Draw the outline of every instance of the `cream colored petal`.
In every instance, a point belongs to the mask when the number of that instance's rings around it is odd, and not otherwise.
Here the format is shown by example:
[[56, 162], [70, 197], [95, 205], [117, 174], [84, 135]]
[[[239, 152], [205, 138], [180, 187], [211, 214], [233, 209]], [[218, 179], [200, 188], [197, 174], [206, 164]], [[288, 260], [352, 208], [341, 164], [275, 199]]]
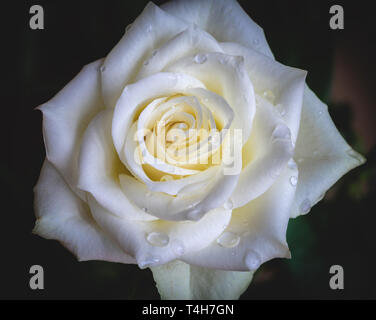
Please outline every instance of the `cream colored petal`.
[[253, 276], [253, 272], [247, 272], [225, 271], [199, 267], [190, 265], [178, 260], [176, 260], [164, 265], [156, 267], [152, 267], [153, 276], [162, 299], [167, 300], [234, 300], [239, 299], [240, 295], [248, 288]]
[[[171, 261], [184, 254], [199, 250], [205, 247], [215, 239], [229, 223], [231, 216], [231, 210], [220, 208], [211, 211], [205, 214], [203, 218], [196, 222], [189, 221], [177, 222], [173, 222], [160, 220], [145, 222], [121, 218], [112, 214], [99, 205], [93, 197], [89, 196], [88, 202], [93, 216], [95, 220], [101, 228], [110, 234], [117, 243], [121, 246], [124, 251], [128, 252], [136, 258], [138, 264], [142, 269], [150, 266], [161, 265]], [[157, 233], [156, 237], [152, 237], [151, 241], [148, 236], [152, 233]]]
[[93, 117], [104, 107], [101, 98], [100, 86], [99, 67], [102, 61], [98, 60], [84, 67], [78, 75], [69, 83], [55, 96], [49, 101], [39, 107], [43, 114], [43, 133], [46, 150], [47, 158], [59, 171], [71, 187], [83, 198], [83, 194], [76, 191], [75, 187], [77, 183], [78, 159], [81, 141], [86, 128]]
[[142, 64], [152, 51], [158, 48], [165, 42], [169, 40], [188, 27], [188, 24], [162, 10], [150, 1], [141, 14], [133, 23], [128, 32], [126, 32], [120, 41], [112, 50], [105, 59], [102, 69], [102, 89], [104, 101], [108, 107], [114, 107], [126, 84], [133, 82]]
[[257, 97], [257, 107], [252, 132], [249, 140], [243, 147], [243, 166], [238, 183], [231, 198], [235, 207], [241, 207], [261, 195], [270, 188], [284, 170], [288, 161], [293, 155], [293, 147], [289, 129], [280, 115], [269, 102], [261, 97]]
[[247, 48], [236, 43], [221, 43], [222, 49], [228, 54], [242, 56], [244, 60], [245, 67], [253, 85], [256, 93], [263, 96], [271, 102], [279, 112], [290, 129], [292, 137], [292, 141], [295, 143], [299, 129], [303, 97], [305, 81], [307, 72], [303, 70], [286, 66], [254, 50]]
[[291, 183], [291, 177], [298, 179], [298, 170], [287, 167], [282, 174], [269, 190], [259, 197], [239, 208], [233, 210], [232, 217], [229, 225], [224, 231], [227, 240], [213, 241], [210, 245], [201, 251], [185, 255], [181, 258], [184, 262], [198, 266], [225, 270], [240, 271], [254, 270], [258, 269], [261, 264], [271, 259], [278, 257], [290, 257], [289, 251], [286, 240], [286, 232], [292, 206], [294, 199], [296, 189], [295, 185]]
[[297, 188], [297, 192], [291, 214], [292, 217], [307, 213], [313, 205], [321, 199], [326, 191], [341, 177], [350, 170], [364, 163], [365, 159], [348, 145], [335, 126], [331, 118], [326, 105], [318, 99], [316, 95], [306, 86], [305, 88], [300, 129], [297, 140], [294, 158], [299, 168], [300, 176]]
[[33, 232], [45, 238], [57, 240], [75, 254], [80, 261], [91, 260], [100, 260], [125, 263], [135, 263], [135, 260], [125, 252], [115, 243], [97, 226], [90, 213], [89, 207], [79, 198], [75, 195], [57, 171], [47, 159], [43, 165], [39, 179], [34, 189], [35, 195], [34, 205], [37, 218], [35, 227]]
[[196, 24], [202, 29], [208, 32], [212, 35], [219, 41], [224, 42], [236, 42], [242, 45], [256, 50], [268, 56], [273, 56], [267, 42], [262, 28], [255, 23], [244, 11], [238, 3], [234, 0], [182, 0], [178, 1], [171, 1], [161, 6], [163, 10], [185, 21]]
[[156, 218], [146, 213], [129, 200], [123, 192], [119, 182], [119, 175], [125, 173], [125, 169], [118, 157], [115, 149], [112, 143], [111, 132], [111, 127], [113, 110], [109, 109], [105, 109], [98, 114], [89, 125], [85, 133], [82, 143], [79, 162], [79, 179], [78, 186], [80, 189], [90, 193], [99, 203], [113, 214], [130, 219], [143, 220], [154, 220]]

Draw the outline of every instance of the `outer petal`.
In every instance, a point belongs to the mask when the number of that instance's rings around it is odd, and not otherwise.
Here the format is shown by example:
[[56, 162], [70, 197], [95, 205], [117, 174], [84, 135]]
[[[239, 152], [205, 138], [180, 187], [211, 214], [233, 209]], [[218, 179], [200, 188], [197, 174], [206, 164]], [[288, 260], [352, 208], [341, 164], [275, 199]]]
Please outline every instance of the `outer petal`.
[[243, 147], [243, 166], [238, 183], [231, 198], [235, 207], [241, 207], [259, 196], [269, 189], [283, 171], [288, 161], [293, 155], [293, 147], [289, 129], [280, 115], [268, 101], [260, 97], [257, 97], [257, 108], [252, 133], [248, 141]]
[[102, 69], [102, 85], [104, 101], [108, 107], [114, 107], [124, 87], [127, 83], [131, 83], [142, 63], [150, 54], [155, 49], [161, 46], [165, 41], [169, 40], [189, 26], [182, 20], [172, 16], [159, 8], [150, 1], [139, 17], [135, 20], [130, 29], [108, 55], [105, 60]]
[[80, 73], [51, 100], [39, 107], [43, 114], [43, 134], [45, 143], [47, 158], [59, 171], [74, 191], [77, 182], [78, 158], [81, 140], [87, 126], [96, 113], [104, 106], [100, 94], [100, 82], [98, 69], [101, 63], [101, 59], [84, 67]]
[[210, 269], [193, 266], [177, 260], [162, 266], [156, 267], [152, 267], [153, 276], [162, 299], [173, 300], [195, 300], [206, 299], [213, 300], [222, 299], [226, 300], [237, 299], [248, 288], [253, 276], [253, 272], [239, 272]]
[[34, 190], [35, 194], [35, 210], [37, 218], [36, 224], [33, 232], [48, 239], [54, 239], [59, 241], [77, 256], [80, 261], [91, 260], [101, 260], [126, 263], [135, 263], [135, 260], [123, 251], [105, 235], [92, 218], [88, 206], [72, 192], [52, 164], [46, 160], [42, 168], [39, 180]]
[[253, 85], [256, 93], [266, 96], [281, 114], [286, 122], [291, 132], [292, 140], [295, 144], [299, 128], [300, 122], [305, 80], [307, 72], [303, 70], [286, 66], [254, 50], [242, 46], [236, 43], [221, 43], [221, 46], [227, 54], [243, 56], [245, 67]]
[[237, 42], [247, 47], [252, 48], [262, 53], [271, 57], [273, 56], [265, 38], [263, 30], [248, 16], [237, 2], [233, 0], [182, 0], [178, 1], [172, 1], [164, 4], [161, 8], [171, 14], [185, 21], [196, 24], [202, 29], [213, 35], [218, 41], [227, 42]]
[[230, 232], [239, 236], [240, 240], [239, 244], [234, 247], [222, 247], [215, 240], [206, 248], [193, 254], [184, 255], [181, 259], [187, 263], [198, 266], [225, 270], [240, 271], [256, 270], [261, 264], [271, 259], [278, 257], [290, 257], [286, 239], [286, 231], [295, 194], [296, 188], [289, 182], [292, 176], [297, 177], [298, 173], [297, 170], [286, 167], [282, 175], [273, 185], [269, 190], [259, 197], [240, 208], [233, 210], [232, 218], [229, 225], [224, 232]]
[[296, 196], [291, 216], [294, 217], [308, 212], [312, 205], [322, 199], [324, 193], [342, 176], [350, 170], [360, 165], [365, 162], [364, 158], [349, 146], [340, 134], [332, 121], [325, 104], [319, 100], [315, 94], [306, 86], [305, 88], [301, 121], [301, 124], [296, 145], [294, 158], [297, 163], [300, 174]]
[[[164, 264], [177, 258], [183, 254], [199, 250], [205, 247], [221, 234], [222, 230], [228, 225], [231, 217], [231, 210], [227, 210], [223, 208], [219, 208], [206, 213], [203, 218], [196, 222], [188, 221], [178, 222], [174, 222], [159, 220], [146, 222], [126, 219], [113, 215], [98, 204], [93, 197], [89, 196], [88, 200], [91, 211], [94, 218], [102, 229], [108, 232], [113, 238], [126, 252], [130, 252], [136, 259], [138, 264], [141, 268]], [[168, 236], [169, 241], [163, 246], [153, 245], [147, 240], [147, 236], [152, 232], [156, 232]]]
[[98, 114], [89, 125], [83, 139], [81, 152], [79, 162], [79, 179], [78, 186], [79, 188], [92, 194], [99, 203], [112, 213], [129, 219], [144, 220], [155, 220], [156, 218], [147, 214], [128, 200], [126, 196], [122, 191], [119, 181], [119, 175], [126, 172], [124, 166], [119, 159], [112, 143], [111, 132], [111, 128], [113, 109], [105, 109]]

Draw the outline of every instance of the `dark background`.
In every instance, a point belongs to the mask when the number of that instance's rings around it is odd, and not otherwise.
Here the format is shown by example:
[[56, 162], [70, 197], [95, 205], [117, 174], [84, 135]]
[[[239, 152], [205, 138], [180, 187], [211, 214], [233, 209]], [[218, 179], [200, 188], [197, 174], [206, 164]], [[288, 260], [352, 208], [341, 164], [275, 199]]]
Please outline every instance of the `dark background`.
[[[279, 1], [252, 0], [240, 2], [245, 11], [263, 28], [276, 59], [285, 64], [308, 70], [307, 84], [329, 105], [329, 110], [337, 126], [350, 144], [367, 157], [367, 163], [346, 175], [309, 214], [289, 221], [288, 238], [293, 260], [276, 259], [263, 265], [256, 274], [253, 282], [241, 299], [288, 299], [292, 298], [319, 299], [376, 299], [376, 235], [375, 185], [376, 163], [375, 107], [376, 95], [375, 85], [376, 63], [375, 30], [371, 2], [355, 1]], [[31, 233], [35, 219], [33, 209], [33, 191], [45, 154], [42, 136], [41, 114], [33, 109], [51, 98], [88, 63], [105, 56], [123, 35], [125, 27], [135, 19], [146, 5], [146, 1], [34, 1], [14, 1], [12, 9], [1, 13], [12, 20], [5, 30], [10, 43], [1, 50], [12, 57], [3, 61], [2, 88], [1, 136], [5, 138], [2, 144], [0, 167], [2, 215], [0, 237], [0, 299], [80, 299], [84, 298], [117, 299], [159, 299], [150, 270], [139, 270], [137, 266], [94, 261], [78, 263], [73, 255], [57, 242], [45, 240]], [[342, 4], [345, 14], [345, 30], [331, 30], [329, 26], [329, 9], [332, 4]], [[29, 287], [29, 267], [35, 264], [43, 266], [45, 273], [45, 289], [32, 291]], [[29, 8], [35, 4], [43, 5], [45, 15], [45, 30], [31, 30], [29, 26]], [[336, 264], [344, 267], [345, 289], [333, 291], [329, 287], [329, 267]]]

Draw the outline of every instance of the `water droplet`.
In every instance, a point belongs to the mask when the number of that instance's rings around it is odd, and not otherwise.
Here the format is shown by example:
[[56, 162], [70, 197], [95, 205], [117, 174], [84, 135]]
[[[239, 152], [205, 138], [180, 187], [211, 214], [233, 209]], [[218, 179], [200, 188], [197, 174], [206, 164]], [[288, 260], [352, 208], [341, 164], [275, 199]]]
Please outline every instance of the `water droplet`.
[[292, 186], [296, 186], [298, 181], [297, 177], [295, 176], [291, 176], [290, 179], [290, 183]]
[[351, 157], [356, 160], [360, 163], [363, 163], [364, 161], [364, 160], [363, 156], [359, 154], [359, 153], [352, 149], [350, 149], [345, 152]]
[[227, 200], [224, 204], [224, 208], [228, 210], [232, 210], [233, 206], [233, 203], [231, 199]]
[[317, 202], [321, 201], [325, 196], [327, 194], [324, 192], [318, 197]]
[[188, 213], [188, 218], [189, 220], [193, 220], [196, 221], [200, 219], [201, 215], [201, 210], [197, 208], [192, 210]]
[[149, 62], [149, 58], [148, 60], [144, 61], [143, 65], [146, 66], [148, 65], [150, 61]]
[[184, 254], [185, 250], [184, 245], [182, 241], [178, 239], [175, 239], [171, 244], [171, 248], [174, 253], [178, 256], [180, 256]]
[[160, 258], [157, 256], [149, 256], [151, 257], [147, 257], [143, 259], [141, 259], [141, 260], [138, 264], [141, 269], [144, 269], [148, 267], [153, 266], [160, 262]]
[[165, 175], [161, 177], [160, 180], [162, 182], [166, 181], [170, 181], [174, 180], [172, 176], [168, 175]]
[[157, 232], [152, 232], [147, 235], [146, 239], [151, 245], [155, 246], [162, 247], [166, 246], [169, 242], [169, 236], [163, 233]]
[[232, 248], [238, 245], [240, 241], [240, 237], [236, 234], [231, 232], [225, 232], [217, 239], [217, 243], [221, 246], [227, 248]]
[[142, 210], [147, 213], [148, 211], [149, 210], [145, 207], [143, 207]]
[[296, 162], [291, 158], [288, 162], [288, 167], [292, 170], [297, 170], [298, 168]]
[[194, 61], [199, 64], [204, 64], [202, 63], [206, 62], [207, 58], [205, 54], [197, 54], [196, 56], [195, 54]]
[[155, 55], [159, 52], [156, 50], [155, 49], [152, 53], [152, 57], [157, 56]]
[[284, 117], [286, 114], [286, 110], [284, 109], [282, 104], [278, 104], [277, 103], [276, 108], [279, 112], [282, 117]]
[[311, 209], [311, 201], [307, 198], [304, 200], [303, 201], [300, 206], [300, 213], [303, 214], [307, 214]]
[[259, 43], [259, 39], [255, 38], [257, 39], [253, 39], [253, 45], [257, 46]]
[[128, 31], [129, 33], [130, 28], [131, 30], [132, 24], [128, 24], [125, 29], [126, 34]]
[[106, 70], [106, 66], [104, 65], [103, 64], [100, 68], [100, 71], [103, 72]]
[[275, 97], [274, 93], [270, 90], [265, 90], [263, 93], [263, 97], [273, 104], [275, 99]]
[[251, 251], [246, 255], [245, 259], [245, 263], [249, 270], [255, 270], [259, 268], [261, 264], [261, 261], [257, 253]]
[[286, 125], [282, 124], [278, 124], [275, 128], [272, 134], [272, 137], [275, 139], [289, 139], [291, 138], [291, 134], [289, 129]]

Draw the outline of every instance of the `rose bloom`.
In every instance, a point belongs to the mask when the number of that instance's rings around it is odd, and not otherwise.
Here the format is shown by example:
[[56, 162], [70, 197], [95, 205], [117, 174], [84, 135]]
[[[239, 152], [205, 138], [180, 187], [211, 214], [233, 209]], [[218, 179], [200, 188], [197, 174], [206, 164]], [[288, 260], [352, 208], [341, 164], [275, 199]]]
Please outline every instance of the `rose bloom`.
[[282, 65], [275, 61], [261, 28], [253, 22], [235, 1], [170, 1], [159, 8], [151, 2], [126, 31], [121, 40], [106, 57], [85, 66], [78, 75], [51, 100], [39, 107], [43, 114], [43, 133], [47, 156], [35, 189], [36, 234], [49, 239], [57, 239], [81, 260], [103, 260], [131, 264], [151, 269], [161, 297], [165, 299], [237, 299], [250, 283], [254, 271], [264, 262], [277, 257], [291, 257], [285, 237], [289, 219], [306, 213], [343, 174], [365, 161], [346, 143], [331, 120], [327, 108], [305, 84], [306, 71]]

